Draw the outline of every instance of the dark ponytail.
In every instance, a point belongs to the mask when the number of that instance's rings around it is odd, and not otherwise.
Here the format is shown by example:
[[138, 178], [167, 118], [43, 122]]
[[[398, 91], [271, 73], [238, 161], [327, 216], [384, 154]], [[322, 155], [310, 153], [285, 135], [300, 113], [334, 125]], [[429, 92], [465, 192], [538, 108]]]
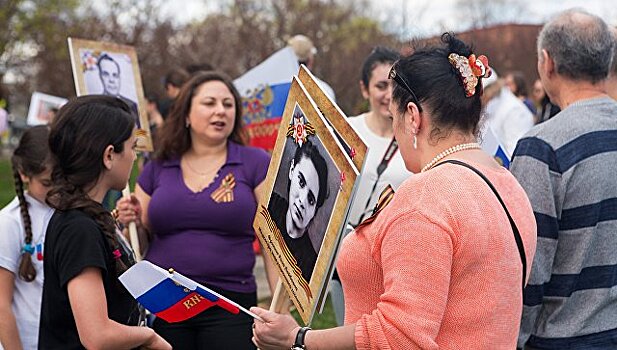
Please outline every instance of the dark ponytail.
[[21, 139], [11, 158], [16, 193], [18, 200], [24, 229], [25, 237], [24, 247], [22, 251], [19, 267], [19, 275], [24, 281], [31, 282], [36, 278], [36, 272], [31, 259], [33, 249], [32, 244], [32, 229], [31, 220], [28, 209], [28, 205], [24, 193], [24, 185], [21, 176], [32, 177], [40, 174], [44, 172], [49, 164], [49, 151], [47, 139], [49, 134], [49, 130], [47, 126], [36, 126], [26, 130]]
[[[130, 138], [135, 124], [129, 107], [118, 98], [100, 95], [81, 96], [70, 101], [60, 109], [51, 127], [49, 145], [55, 162], [52, 172], [52, 187], [47, 196], [47, 201], [50, 206], [61, 211], [74, 209], [81, 210], [93, 219], [102, 230], [112, 250], [122, 250], [116, 234], [115, 222], [110, 213], [99, 203], [90, 198], [87, 194], [95, 185], [105, 169], [102, 156], [107, 146], [112, 145], [115, 153], [123, 153], [125, 141]], [[116, 272], [119, 274], [128, 268], [120, 259], [116, 259]]]

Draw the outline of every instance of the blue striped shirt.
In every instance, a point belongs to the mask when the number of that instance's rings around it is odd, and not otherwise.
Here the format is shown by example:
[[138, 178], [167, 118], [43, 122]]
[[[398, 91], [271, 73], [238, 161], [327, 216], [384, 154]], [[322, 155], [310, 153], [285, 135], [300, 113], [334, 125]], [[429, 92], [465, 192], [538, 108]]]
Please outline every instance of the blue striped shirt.
[[540, 349], [617, 349], [617, 103], [608, 97], [577, 101], [548, 121], [535, 127], [520, 140], [514, 153], [511, 170], [526, 191], [533, 207], [538, 229], [538, 242], [529, 282], [524, 293], [524, 303], [518, 347], [525, 345]]

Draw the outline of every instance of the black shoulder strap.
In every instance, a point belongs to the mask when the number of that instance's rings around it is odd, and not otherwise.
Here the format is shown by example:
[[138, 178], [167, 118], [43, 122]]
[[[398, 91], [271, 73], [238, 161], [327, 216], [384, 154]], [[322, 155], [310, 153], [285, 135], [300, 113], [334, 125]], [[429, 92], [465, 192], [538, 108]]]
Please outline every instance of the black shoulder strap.
[[380, 163], [377, 168], [377, 171], [378, 179], [384, 171], [385, 171], [391, 160], [398, 149], [398, 144], [395, 138], [392, 138], [392, 139], [389, 145], [384, 154]]
[[368, 197], [367, 201], [358, 221], [355, 225], [352, 224], [354, 227], [358, 225], [363, 222], [366, 212], [369, 207], [372, 197], [374, 194], [377, 186], [379, 182], [381, 176], [388, 166], [398, 149], [398, 144], [395, 138], [393, 137], [380, 162], [376, 170], [377, 177], [375, 181]]
[[510, 222], [522, 264], [523, 270], [523, 274], [522, 287], [524, 290], [526, 278], [527, 263], [526, 260], [526, 256], [522, 239], [519, 231], [506, 206], [504, 202], [493, 185], [486, 176], [474, 167], [466, 163], [456, 160], [448, 160], [438, 163], [436, 166], [447, 163], [450, 163], [458, 165], [463, 166], [473, 171], [483, 179], [488, 185], [494, 193], [505, 211]]

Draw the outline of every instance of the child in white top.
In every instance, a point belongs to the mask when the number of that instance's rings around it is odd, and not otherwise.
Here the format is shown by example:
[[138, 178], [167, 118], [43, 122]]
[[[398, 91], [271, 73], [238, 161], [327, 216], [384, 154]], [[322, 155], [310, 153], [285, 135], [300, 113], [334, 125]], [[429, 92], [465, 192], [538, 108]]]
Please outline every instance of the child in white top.
[[[15, 181], [16, 197], [0, 211], [0, 227], [2, 228], [0, 236], [0, 349], [36, 349], [38, 344], [39, 317], [40, 313], [43, 282], [43, 252], [45, 232], [53, 211], [44, 201], [50, 184], [51, 167], [49, 162], [48, 131], [47, 126], [37, 126], [26, 130], [11, 159]], [[29, 189], [24, 192], [24, 184]]]

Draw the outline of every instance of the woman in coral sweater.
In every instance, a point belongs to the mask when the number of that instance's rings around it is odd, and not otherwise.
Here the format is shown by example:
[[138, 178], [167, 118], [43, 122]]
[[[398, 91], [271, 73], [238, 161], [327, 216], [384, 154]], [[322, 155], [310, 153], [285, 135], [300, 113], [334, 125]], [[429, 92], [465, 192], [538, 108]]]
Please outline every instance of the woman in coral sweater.
[[481, 108], [482, 79], [491, 74], [485, 57], [476, 58], [466, 44], [449, 34], [443, 34], [441, 46], [418, 50], [393, 65], [390, 76], [394, 85], [390, 107], [395, 135], [407, 169], [418, 174], [405, 181], [393, 197], [391, 191], [383, 193], [374, 214], [345, 238], [337, 265], [344, 289], [346, 309], [345, 325], [334, 329], [314, 330], [299, 326], [289, 315], [282, 315], [257, 308], [252, 308], [265, 322], [255, 321], [253, 342], [261, 349], [451, 349], [515, 349], [522, 306], [522, 290], [532, 262], [536, 243], [536, 225], [531, 206], [525, 193], [512, 175], [481, 150], [476, 141]]

